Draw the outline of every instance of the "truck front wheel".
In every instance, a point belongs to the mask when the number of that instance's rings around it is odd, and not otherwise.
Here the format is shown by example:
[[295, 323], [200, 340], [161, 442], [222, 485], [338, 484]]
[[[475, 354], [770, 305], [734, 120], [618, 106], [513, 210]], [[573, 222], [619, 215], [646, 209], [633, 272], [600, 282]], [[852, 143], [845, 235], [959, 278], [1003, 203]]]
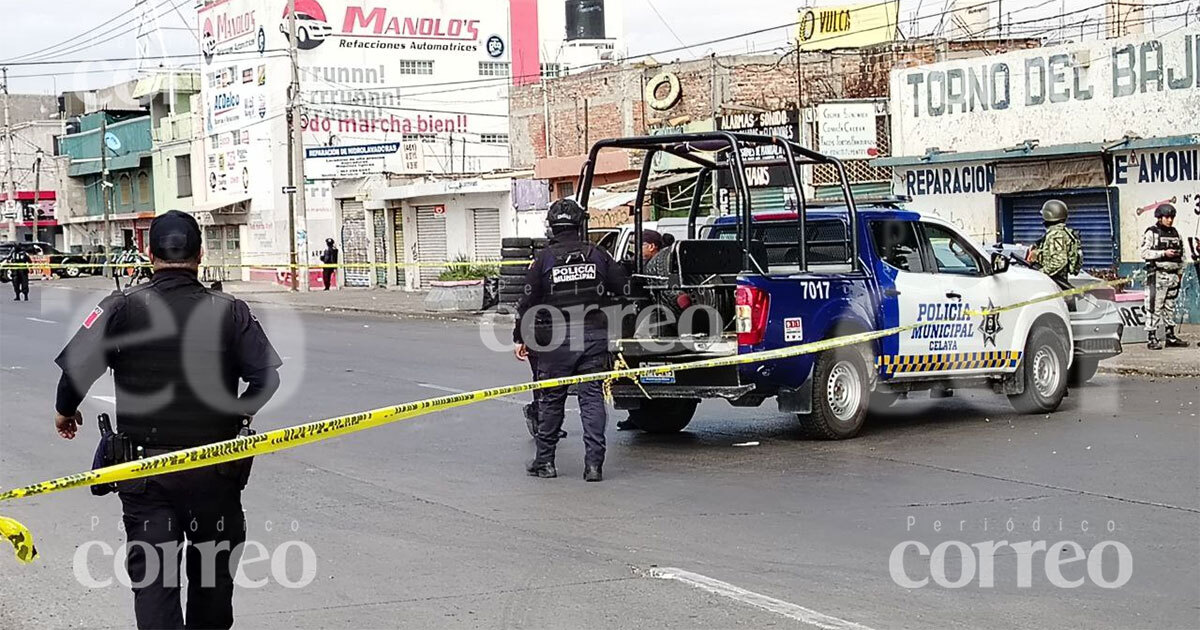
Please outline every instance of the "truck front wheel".
[[867, 412], [870, 395], [865, 361], [862, 353], [856, 346], [826, 351], [819, 356], [813, 374], [813, 413], [798, 415], [802, 433], [809, 437], [824, 439], [848, 439], [858, 434], [864, 423]]
[[1008, 396], [1012, 405], [1018, 412], [1028, 414], [1048, 413], [1057, 409], [1065, 395], [1068, 383], [1068, 354], [1062, 339], [1053, 329], [1045, 326], [1039, 326], [1032, 331], [1027, 341], [1019, 370], [1023, 370], [1024, 388], [1023, 393]]
[[638, 428], [649, 433], [660, 434], [676, 433], [683, 430], [690, 422], [694, 415], [699, 401], [686, 399], [651, 399], [642, 401], [640, 408], [629, 411], [629, 417]]

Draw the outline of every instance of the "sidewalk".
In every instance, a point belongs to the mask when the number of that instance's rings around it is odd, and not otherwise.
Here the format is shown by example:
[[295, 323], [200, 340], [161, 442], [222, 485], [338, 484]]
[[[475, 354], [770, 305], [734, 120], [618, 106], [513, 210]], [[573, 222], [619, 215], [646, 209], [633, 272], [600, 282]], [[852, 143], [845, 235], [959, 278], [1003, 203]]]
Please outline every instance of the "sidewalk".
[[1099, 362], [1099, 372], [1106, 373], [1177, 377], [1184, 376], [1200, 376], [1200, 333], [1200, 325], [1185, 324], [1180, 326], [1180, 337], [1191, 342], [1190, 348], [1169, 348], [1157, 351], [1148, 350], [1144, 343], [1134, 344], [1125, 344], [1122, 355]]
[[482, 314], [478, 312], [455, 312], [451, 313], [427, 311], [424, 306], [425, 292], [416, 292], [371, 288], [347, 288], [341, 289], [291, 292], [284, 286], [260, 282], [226, 281], [223, 287], [224, 291], [249, 303], [269, 304], [319, 312], [353, 312], [454, 321], [476, 321]]

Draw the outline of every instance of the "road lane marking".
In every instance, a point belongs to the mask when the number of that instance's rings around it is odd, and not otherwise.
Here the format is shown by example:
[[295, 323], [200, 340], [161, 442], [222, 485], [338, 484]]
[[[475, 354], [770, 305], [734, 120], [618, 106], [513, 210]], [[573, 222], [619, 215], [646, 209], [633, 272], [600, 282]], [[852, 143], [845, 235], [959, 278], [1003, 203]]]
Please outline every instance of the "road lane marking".
[[[468, 392], [468, 390], [461, 389], [442, 386], [434, 384], [417, 382], [416, 384], [420, 387], [437, 391], [456, 394]], [[521, 401], [507, 398], [500, 398], [498, 399], [493, 399], [492, 402], [500, 402], [522, 406], [523, 406], [527, 403]]]
[[658, 579], [675, 580], [705, 591], [741, 602], [824, 630], [873, 630], [867, 626], [828, 615], [788, 602], [750, 591], [725, 582], [695, 573], [672, 567], [654, 567], [646, 572], [649, 576]]
[[27, 317], [24, 319], [31, 321], [39, 323], [52, 324], [58, 324], [58, 322], [50, 320], [42, 319], [34, 317]]

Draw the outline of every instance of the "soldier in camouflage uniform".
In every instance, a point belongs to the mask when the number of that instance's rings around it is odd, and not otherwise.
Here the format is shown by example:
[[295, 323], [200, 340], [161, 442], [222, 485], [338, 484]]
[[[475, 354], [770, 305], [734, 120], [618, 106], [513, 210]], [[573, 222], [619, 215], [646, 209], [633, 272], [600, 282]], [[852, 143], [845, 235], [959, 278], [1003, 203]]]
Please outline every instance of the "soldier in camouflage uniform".
[[1178, 232], [1173, 226], [1176, 210], [1173, 205], [1164, 202], [1155, 209], [1156, 224], [1145, 230], [1141, 245], [1141, 254], [1147, 269], [1145, 306], [1148, 337], [1148, 349], [1159, 350], [1164, 347], [1157, 335], [1160, 323], [1165, 327], [1166, 347], [1186, 347], [1190, 345], [1176, 336], [1175, 307], [1180, 288], [1184, 265], [1183, 258], [1183, 241]]
[[1065, 203], [1057, 199], [1052, 199], [1043, 204], [1042, 215], [1047, 232], [1033, 251], [1032, 261], [1045, 273], [1063, 288], [1070, 288], [1069, 277], [1082, 269], [1082, 250], [1081, 239], [1077, 231], [1066, 226], [1068, 209]]

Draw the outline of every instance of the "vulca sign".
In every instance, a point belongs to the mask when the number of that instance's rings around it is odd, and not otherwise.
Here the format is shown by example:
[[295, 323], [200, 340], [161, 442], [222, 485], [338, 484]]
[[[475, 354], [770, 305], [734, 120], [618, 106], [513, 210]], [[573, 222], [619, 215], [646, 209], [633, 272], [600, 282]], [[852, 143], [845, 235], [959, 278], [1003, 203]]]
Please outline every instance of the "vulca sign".
[[1200, 109], [1200, 35], [1194, 27], [1188, 32], [1040, 48], [893, 71], [891, 85], [894, 155], [922, 155], [932, 146], [944, 151], [988, 150], [1012, 146], [1035, 137], [1042, 146], [1123, 138], [1129, 131], [1141, 137], [1171, 136], [1180, 133], [1177, 121], [1193, 118]]
[[479, 20], [454, 18], [399, 16], [388, 13], [387, 9], [380, 7], [368, 9], [358, 6], [349, 6], [346, 10], [342, 31], [347, 36], [361, 35], [388, 36], [396, 38], [425, 38], [475, 41], [479, 39]]

